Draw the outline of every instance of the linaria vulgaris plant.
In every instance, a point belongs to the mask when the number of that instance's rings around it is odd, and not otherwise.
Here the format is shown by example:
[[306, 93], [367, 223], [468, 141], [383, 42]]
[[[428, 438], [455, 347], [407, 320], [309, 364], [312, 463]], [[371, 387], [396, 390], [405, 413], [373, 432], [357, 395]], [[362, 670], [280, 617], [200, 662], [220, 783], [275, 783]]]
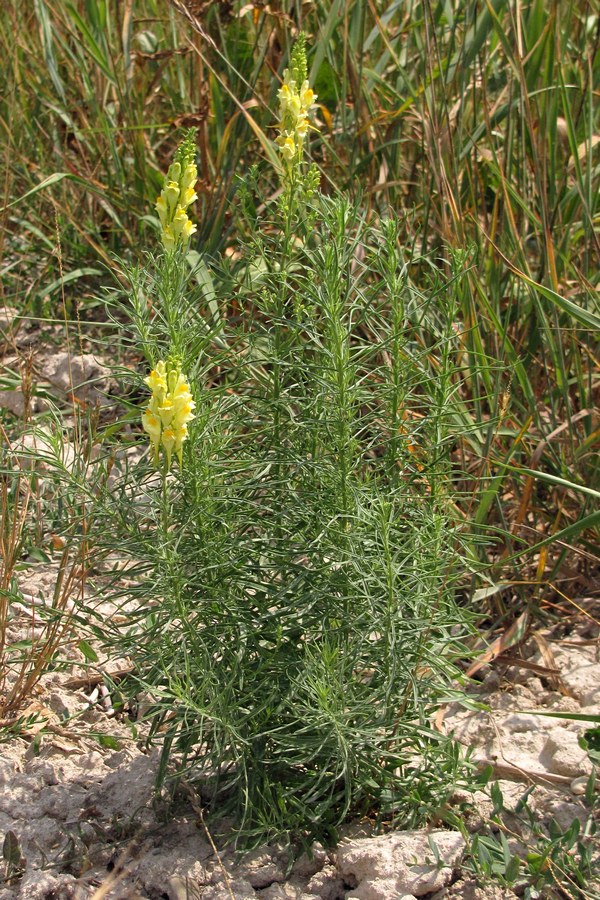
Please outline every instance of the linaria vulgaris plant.
[[[368, 814], [388, 822], [417, 823], [440, 804], [451, 789], [458, 762], [454, 749], [432, 728], [432, 713], [457, 673], [453, 661], [466, 625], [453, 597], [461, 543], [453, 516], [446, 460], [458, 422], [452, 375], [457, 345], [452, 319], [463, 260], [455, 259], [453, 276], [447, 284], [435, 269], [430, 298], [414, 290], [394, 216], [372, 221], [342, 194], [327, 198], [318, 193], [316, 169], [305, 162], [309, 133], [305, 120], [314, 98], [305, 78], [305, 47], [300, 41], [284, 80], [288, 107], [300, 95], [302, 134], [292, 157], [285, 154], [289, 128], [280, 131], [283, 191], [277, 201], [261, 197], [253, 169], [238, 191], [247, 235], [231, 262], [205, 259], [182, 243], [149, 258], [147, 268], [130, 273], [133, 320], [138, 345], [151, 363], [177, 355], [177, 373], [186, 372], [196, 406], [187, 441], [175, 447], [183, 463], [161, 481], [151, 474], [161, 436], [145, 424], [152, 446], [136, 473], [135, 502], [112, 510], [120, 553], [128, 553], [138, 566], [137, 609], [120, 628], [119, 646], [136, 664], [133, 692], [143, 691], [148, 701], [152, 739], [163, 744], [160, 784], [184, 776], [198, 780], [215, 814], [234, 816], [240, 841], [246, 844], [287, 834], [302, 840], [334, 838], [339, 825], [351, 815]], [[420, 346], [406, 336], [417, 323], [429, 338]], [[438, 360], [432, 377], [431, 354]]]

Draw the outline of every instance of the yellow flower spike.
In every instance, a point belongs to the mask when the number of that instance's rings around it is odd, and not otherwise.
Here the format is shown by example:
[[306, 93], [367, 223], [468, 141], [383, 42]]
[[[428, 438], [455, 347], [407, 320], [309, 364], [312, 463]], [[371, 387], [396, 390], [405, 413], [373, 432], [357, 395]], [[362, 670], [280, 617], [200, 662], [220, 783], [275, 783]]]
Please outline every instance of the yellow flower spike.
[[301, 145], [307, 133], [309, 128], [309, 123], [307, 119], [300, 119], [296, 127], [296, 134], [300, 140]]
[[278, 92], [278, 97], [280, 101], [280, 114], [283, 116], [287, 108], [292, 97], [292, 92], [289, 84], [284, 81], [284, 82]]
[[180, 362], [175, 358], [169, 358], [166, 363], [161, 360], [144, 380], [152, 392], [148, 406], [142, 415], [142, 427], [149, 436], [153, 451], [154, 462], [158, 466], [159, 462], [160, 448], [164, 450], [166, 457], [166, 472], [170, 470], [173, 453], [177, 455], [181, 468], [182, 462], [182, 447], [188, 432], [187, 425], [194, 417], [195, 404], [187, 380], [181, 371]]
[[180, 190], [179, 184], [173, 181], [169, 181], [164, 188], [161, 195], [164, 196], [169, 214], [172, 216], [178, 207], [179, 202]]
[[194, 188], [198, 175], [197, 168], [194, 161], [195, 155], [195, 137], [196, 129], [189, 129], [183, 141], [177, 149], [174, 160], [171, 164], [165, 177], [162, 191], [156, 202], [156, 208], [161, 224], [161, 240], [166, 251], [171, 252], [179, 247], [186, 248], [191, 236], [196, 230], [196, 225], [187, 217], [186, 209], [198, 198]]
[[193, 233], [197, 230], [197, 226], [188, 218], [183, 228], [181, 233], [183, 239], [187, 242], [190, 238]]
[[156, 208], [159, 215], [160, 220], [163, 231], [168, 225], [168, 209], [167, 204], [165, 199], [162, 195], [157, 198], [156, 204]]
[[197, 195], [192, 186], [182, 190], [181, 201], [181, 209], [188, 209], [186, 208], [197, 199]]
[[305, 81], [302, 86], [300, 93], [300, 104], [302, 108], [308, 112], [315, 104], [317, 98], [315, 93], [309, 86], [308, 81]]
[[304, 141], [310, 128], [309, 114], [317, 98], [306, 77], [307, 71], [305, 36], [301, 34], [292, 51], [290, 68], [284, 71], [283, 82], [278, 92], [279, 106], [279, 134], [276, 141], [283, 159], [286, 164], [286, 178], [290, 178], [290, 173], [301, 163]]

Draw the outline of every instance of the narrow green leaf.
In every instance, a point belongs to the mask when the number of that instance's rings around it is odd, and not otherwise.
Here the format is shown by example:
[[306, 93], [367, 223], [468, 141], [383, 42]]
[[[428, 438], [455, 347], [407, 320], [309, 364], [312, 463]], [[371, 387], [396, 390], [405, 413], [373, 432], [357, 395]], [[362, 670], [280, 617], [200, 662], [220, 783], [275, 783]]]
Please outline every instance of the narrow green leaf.
[[121, 748], [121, 744], [114, 736], [102, 733], [94, 735], [96, 741], [103, 747], [107, 749], [118, 750]]
[[71, 282], [90, 275], [98, 275], [102, 274], [100, 270], [89, 267], [84, 267], [72, 271], [63, 275], [62, 277], [56, 280], [49, 285], [41, 288], [37, 293], [41, 296], [46, 296], [50, 295], [63, 286]]
[[6, 831], [6, 833], [3, 843], [3, 858], [10, 866], [19, 867], [22, 863], [22, 857], [20, 843], [18, 838], [12, 830]]
[[89, 662], [98, 662], [98, 656], [93, 648], [85, 639], [81, 639], [78, 643], [77, 646], [85, 658]]
[[81, 182], [83, 181], [70, 173], [62, 172], [54, 173], [41, 181], [40, 183], [20, 197], [4, 206], [1, 211], [3, 211], [7, 209], [20, 204], [25, 200], [51, 185], [59, 182], [65, 178], [69, 178]]
[[523, 475], [537, 479], [571, 490], [591, 496], [600, 500], [600, 492], [584, 485], [574, 483], [567, 480], [543, 471], [530, 469], [525, 467], [512, 466], [506, 463], [496, 463], [499, 467], [517, 474]]

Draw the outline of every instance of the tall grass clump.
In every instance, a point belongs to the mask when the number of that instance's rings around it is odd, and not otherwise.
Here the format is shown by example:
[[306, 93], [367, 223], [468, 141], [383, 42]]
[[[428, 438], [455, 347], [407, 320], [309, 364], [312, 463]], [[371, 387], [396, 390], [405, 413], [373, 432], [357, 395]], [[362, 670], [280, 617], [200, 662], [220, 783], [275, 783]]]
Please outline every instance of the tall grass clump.
[[[435, 810], [451, 790], [458, 760], [453, 749], [432, 727], [432, 713], [457, 674], [454, 661], [467, 625], [453, 598], [462, 558], [448, 466], [455, 429], [456, 287], [464, 276], [459, 256], [448, 279], [432, 264], [429, 293], [421, 294], [410, 281], [411, 251], [403, 251], [394, 215], [369, 220], [362, 206], [340, 192], [326, 198], [318, 191], [319, 171], [304, 162], [315, 98], [307, 83], [304, 44], [297, 42], [279, 94], [278, 164], [281, 189], [277, 200], [261, 196], [259, 169], [249, 171], [238, 189], [245, 229], [235, 255], [210, 262], [189, 254], [187, 233], [175, 247], [162, 229], [164, 252], [148, 254], [146, 267], [130, 274], [135, 341], [151, 371], [142, 390], [151, 403], [143, 422], [154, 449], [136, 471], [138, 480], [123, 489], [133, 502], [114, 503], [110, 514], [120, 553], [128, 553], [142, 575], [126, 599], [138, 601], [115, 640], [137, 667], [132, 692], [144, 693], [153, 738], [163, 743], [160, 783], [185, 776], [199, 781], [218, 816], [234, 816], [243, 843], [284, 836], [331, 839], [348, 815], [369, 814], [389, 822], [416, 823]], [[172, 444], [176, 430], [171, 396], [178, 382], [192, 398], [176, 462]], [[171, 197], [174, 221], [185, 189], [181, 167], [170, 168], [161, 197]], [[410, 337], [416, 326], [428, 335], [425, 346]]]
[[87, 587], [90, 573], [100, 560], [102, 552], [95, 544], [96, 524], [96, 503], [103, 500], [107, 477], [106, 466], [91, 453], [96, 435], [96, 417], [75, 411], [67, 427], [61, 411], [54, 407], [44, 414], [43, 422], [25, 422], [22, 434], [13, 434], [9, 425], [0, 424], [0, 729], [26, 730], [43, 713], [44, 707], [35, 697], [39, 682], [49, 670], [60, 666], [66, 645], [78, 645], [83, 639], [86, 616], [79, 616], [79, 609], [85, 607], [91, 592]]

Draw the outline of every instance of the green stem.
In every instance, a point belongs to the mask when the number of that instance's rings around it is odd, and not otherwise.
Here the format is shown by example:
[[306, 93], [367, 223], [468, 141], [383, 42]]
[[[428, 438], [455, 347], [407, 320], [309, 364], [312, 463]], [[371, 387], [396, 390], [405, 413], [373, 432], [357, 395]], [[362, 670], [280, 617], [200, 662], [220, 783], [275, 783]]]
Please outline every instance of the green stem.
[[161, 526], [163, 547], [166, 550], [168, 546], [169, 512], [169, 502], [167, 478], [167, 471], [166, 460], [163, 460], [161, 472], [162, 489], [161, 496]]

